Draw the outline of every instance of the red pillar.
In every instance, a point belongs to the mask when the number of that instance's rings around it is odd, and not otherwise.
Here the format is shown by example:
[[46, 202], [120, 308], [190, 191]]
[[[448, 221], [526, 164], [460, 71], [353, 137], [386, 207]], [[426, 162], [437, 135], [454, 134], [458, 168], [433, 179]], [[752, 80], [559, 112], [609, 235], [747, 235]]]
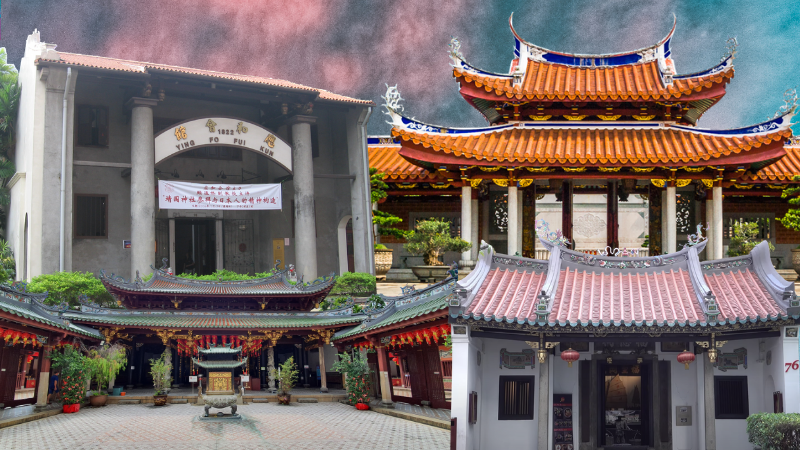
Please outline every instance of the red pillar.
[[607, 185], [607, 244], [612, 250], [619, 247], [619, 219], [618, 215], [619, 211], [618, 205], [617, 180], [608, 180]]
[[573, 225], [572, 221], [573, 211], [573, 185], [572, 180], [566, 180], [562, 182], [562, 235], [567, 238], [572, 245], [573, 249], [575, 248], [573, 237]]
[[381, 391], [381, 398], [383, 406], [392, 406], [393, 404], [391, 397], [391, 382], [388, 370], [389, 365], [388, 362], [388, 357], [385, 346], [378, 346], [376, 345], [379, 371], [379, 379]]

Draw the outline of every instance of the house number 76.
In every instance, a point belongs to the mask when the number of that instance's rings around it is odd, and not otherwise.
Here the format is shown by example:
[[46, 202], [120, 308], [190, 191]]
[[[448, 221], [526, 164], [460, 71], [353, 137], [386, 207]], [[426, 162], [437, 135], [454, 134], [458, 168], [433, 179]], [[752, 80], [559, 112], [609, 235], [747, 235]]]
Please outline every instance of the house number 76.
[[792, 370], [798, 370], [800, 367], [799, 360], [795, 360], [794, 362], [790, 363], [789, 362], [785, 363], [786, 368], [785, 372], [787, 372], [791, 369]]

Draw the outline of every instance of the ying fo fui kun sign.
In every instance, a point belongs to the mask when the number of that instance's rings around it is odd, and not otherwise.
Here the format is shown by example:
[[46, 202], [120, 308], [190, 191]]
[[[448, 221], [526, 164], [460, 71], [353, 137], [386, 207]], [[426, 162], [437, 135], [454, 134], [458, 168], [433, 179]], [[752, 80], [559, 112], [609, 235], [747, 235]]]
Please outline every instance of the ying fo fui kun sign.
[[158, 187], [159, 209], [204, 209], [261, 210], [280, 210], [282, 205], [281, 184], [242, 184], [236, 185], [195, 183], [158, 180]]
[[206, 117], [177, 124], [164, 130], [155, 137], [155, 164], [173, 155], [194, 148], [213, 146], [225, 146], [241, 148], [253, 151], [272, 159], [291, 173], [292, 169], [291, 147], [269, 130], [257, 124], [234, 118], [216, 117]]

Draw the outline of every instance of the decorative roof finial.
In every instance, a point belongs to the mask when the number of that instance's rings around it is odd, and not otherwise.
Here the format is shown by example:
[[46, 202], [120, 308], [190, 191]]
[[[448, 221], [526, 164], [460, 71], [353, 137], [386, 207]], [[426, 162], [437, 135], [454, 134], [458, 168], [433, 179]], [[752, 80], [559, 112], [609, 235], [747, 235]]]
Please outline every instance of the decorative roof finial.
[[[703, 234], [703, 228], [702, 224], [697, 224], [696, 229], [697, 230], [696, 234], [691, 234], [687, 235], [688, 242], [682, 246], [684, 247], [682, 248], [693, 247], [701, 243], [706, 241], [708, 239]], [[710, 228], [707, 225], [705, 229], [706, 231]]]
[[789, 88], [784, 93], [784, 103], [775, 114], [775, 118], [794, 112], [797, 107], [798, 96], [797, 95], [796, 88]]
[[400, 95], [397, 85], [390, 87], [387, 82], [386, 86], [387, 90], [385, 95], [381, 97], [385, 101], [384, 106], [391, 112], [397, 113], [403, 111], [403, 107], [399, 102], [403, 100]]
[[458, 38], [452, 36], [449, 45], [449, 54], [452, 60], [454, 65], [459, 65], [462, 60], [463, 62], [463, 55], [460, 50], [461, 44]]
[[721, 63], [730, 57], [734, 59], [737, 51], [738, 45], [738, 40], [734, 37], [729, 37], [726, 42], [726, 52], [721, 59]]
[[545, 220], [541, 219], [537, 221], [538, 224], [536, 228], [537, 235], [541, 241], [548, 243], [553, 246], [559, 246], [567, 248], [571, 245], [570, 240], [563, 236], [561, 230], [551, 231], [550, 232], [548, 223]]

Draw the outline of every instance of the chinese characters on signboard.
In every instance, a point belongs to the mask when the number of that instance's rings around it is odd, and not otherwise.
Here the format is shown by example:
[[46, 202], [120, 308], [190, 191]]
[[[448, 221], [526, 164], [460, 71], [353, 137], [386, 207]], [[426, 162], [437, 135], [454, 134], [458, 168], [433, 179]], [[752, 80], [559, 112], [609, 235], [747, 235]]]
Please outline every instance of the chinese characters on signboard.
[[206, 184], [158, 180], [159, 189], [158, 193], [160, 209], [223, 209], [252, 210], [280, 210], [282, 205], [281, 184], [246, 184], [238, 185], [216, 184]]
[[553, 394], [553, 402], [554, 416], [553, 414], [554, 438], [553, 442], [555, 450], [573, 450], [573, 443], [572, 394]]

